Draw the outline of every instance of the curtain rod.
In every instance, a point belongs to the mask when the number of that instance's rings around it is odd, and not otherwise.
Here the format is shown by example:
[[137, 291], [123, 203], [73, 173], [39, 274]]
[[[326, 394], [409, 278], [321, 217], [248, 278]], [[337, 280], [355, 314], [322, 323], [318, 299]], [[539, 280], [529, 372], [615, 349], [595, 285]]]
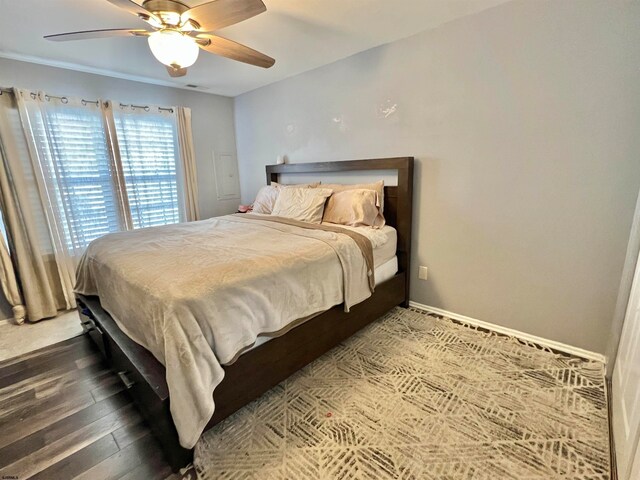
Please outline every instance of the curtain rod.
[[[120, 107], [124, 108], [128, 107], [132, 109], [142, 109], [147, 112], [150, 111], [151, 106], [145, 105], [140, 105], [119, 103]], [[63, 104], [67, 104], [69, 100], [67, 96], [58, 96], [46, 94], [44, 97], [46, 101], [50, 101], [52, 99], [56, 99], [60, 100]], [[91, 100], [81, 99], [81, 103], [84, 107], [88, 104], [94, 104], [98, 107], [100, 104], [100, 100]], [[0, 87], [0, 96], [4, 93], [14, 94], [13, 89], [9, 88], [4, 88]], [[172, 107], [157, 107], [159, 111], [166, 111], [172, 113], [175, 111]], [[28, 92], [30, 96], [34, 99], [38, 96], [38, 92]]]
[[[64, 96], [56, 96], [45, 94], [44, 99], [48, 102], [53, 98], [61, 101], [61, 103], [66, 104], [69, 102], [68, 98]], [[31, 91], [30, 95], [33, 100], [37, 97], [37, 93]]]
[[[146, 105], [141, 105], [127, 104], [121, 103], [118, 105], [122, 108], [124, 108], [128, 107], [132, 109], [142, 109], [147, 112], [150, 111], [150, 106]], [[169, 107], [156, 107], [161, 111], [167, 111], [171, 113], [173, 113], [173, 108]]]
[[[69, 100], [67, 96], [58, 96], [46, 94], [45, 93], [44, 97], [46, 101], [50, 101], [52, 99], [59, 99], [63, 104], [67, 104]], [[81, 99], [82, 106], [85, 106], [90, 103], [99, 106], [100, 102], [99, 100], [91, 100]], [[10, 88], [0, 88], [0, 96], [4, 93], [14, 94], [14, 90]], [[39, 92], [28, 92], [32, 99], [36, 98]]]
[[[69, 101], [68, 97], [64, 96], [57, 96], [46, 94], [45, 93], [44, 97], [47, 102], [52, 99], [56, 99], [60, 100], [62, 104], [67, 104]], [[81, 105], [85, 106], [90, 103], [90, 104], [94, 104], [99, 107], [100, 103], [100, 100], [91, 100], [81, 99]], [[30, 92], [30, 96], [34, 99], [38, 96], [36, 92]]]

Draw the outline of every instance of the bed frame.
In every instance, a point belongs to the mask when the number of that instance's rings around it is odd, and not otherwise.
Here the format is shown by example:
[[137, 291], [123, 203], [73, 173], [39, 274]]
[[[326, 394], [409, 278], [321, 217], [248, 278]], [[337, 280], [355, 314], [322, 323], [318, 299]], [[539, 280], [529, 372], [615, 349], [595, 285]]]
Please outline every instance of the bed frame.
[[[397, 305], [408, 306], [412, 216], [413, 157], [294, 164], [272, 165], [266, 166], [267, 182], [278, 181], [278, 174], [387, 170], [397, 170], [398, 185], [385, 187], [384, 213], [387, 223], [398, 230], [397, 253], [399, 270], [395, 276], [378, 286], [370, 298], [351, 308], [350, 313], [345, 313], [342, 305], [338, 305], [292, 329], [287, 333], [243, 354], [232, 364], [224, 367], [225, 377], [214, 393], [216, 409], [206, 428], [210, 428], [229, 416]], [[122, 332], [107, 312], [101, 308], [99, 298], [77, 295], [80, 316], [85, 332], [96, 344], [111, 367], [118, 375], [138, 406], [141, 413], [158, 439], [173, 470], [177, 471], [192, 461], [193, 451], [180, 446], [177, 433], [170, 414], [170, 401], [164, 366], [147, 350], [134, 342]]]

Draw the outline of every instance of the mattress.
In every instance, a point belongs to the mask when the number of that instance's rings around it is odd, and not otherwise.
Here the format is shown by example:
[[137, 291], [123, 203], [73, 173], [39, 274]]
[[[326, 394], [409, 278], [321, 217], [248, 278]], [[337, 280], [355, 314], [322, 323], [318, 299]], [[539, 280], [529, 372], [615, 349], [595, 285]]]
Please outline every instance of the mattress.
[[374, 265], [376, 269], [392, 259], [396, 256], [397, 242], [397, 232], [395, 228], [387, 225], [381, 228], [363, 227], [352, 227], [327, 223], [329, 225], [351, 230], [365, 236], [371, 241], [373, 249]]
[[394, 255], [392, 258], [381, 265], [375, 268], [375, 284], [376, 286], [381, 284], [392, 278], [398, 271], [398, 258]]

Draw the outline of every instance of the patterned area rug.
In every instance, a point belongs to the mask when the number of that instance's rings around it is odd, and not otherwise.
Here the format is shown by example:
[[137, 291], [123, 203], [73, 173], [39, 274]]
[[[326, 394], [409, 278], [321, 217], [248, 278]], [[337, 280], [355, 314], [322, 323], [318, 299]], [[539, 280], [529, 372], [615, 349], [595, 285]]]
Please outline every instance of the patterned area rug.
[[515, 339], [487, 332], [417, 310], [395, 309], [203, 435], [196, 448], [195, 467], [201, 479], [477, 479], [609, 479], [608, 427], [603, 364], [561, 355]]

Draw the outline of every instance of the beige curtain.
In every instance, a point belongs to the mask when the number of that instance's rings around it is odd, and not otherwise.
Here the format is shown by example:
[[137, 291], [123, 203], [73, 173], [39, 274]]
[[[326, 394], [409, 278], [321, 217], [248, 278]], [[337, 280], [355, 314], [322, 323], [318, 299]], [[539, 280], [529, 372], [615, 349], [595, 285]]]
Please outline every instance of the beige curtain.
[[5, 298], [12, 307], [13, 317], [16, 323], [21, 324], [25, 322], [26, 312], [23, 299], [18, 286], [17, 280], [10, 255], [6, 244], [4, 236], [0, 235], [0, 282]]
[[[0, 258], [2, 262], [2, 277], [6, 280], [7, 290], [5, 294], [9, 303], [13, 306], [16, 322], [21, 323], [25, 317], [24, 307], [26, 307], [26, 317], [32, 321], [55, 316], [60, 309], [71, 308], [62, 290], [58, 266], [53, 255], [54, 250], [47, 226], [47, 218], [39, 194], [30, 155], [27, 139], [23, 132], [21, 118], [16, 100], [20, 92], [13, 94], [4, 92], [0, 97], [0, 205], [3, 211], [7, 232], [13, 248], [13, 260], [3, 253]], [[22, 299], [17, 289], [16, 273], [22, 286]]]
[[[21, 121], [27, 144], [36, 186], [46, 221], [48, 240], [46, 244], [47, 254], [45, 261], [55, 273], [55, 282], [64, 300], [63, 309], [75, 308], [75, 297], [73, 291], [76, 259], [82, 253], [69, 247], [65, 234], [65, 224], [70, 220], [65, 217], [65, 210], [59, 208], [61, 194], [56, 184], [56, 174], [53, 159], [56, 154], [54, 140], [48, 124], [45, 120], [48, 115], [55, 115], [55, 109], [69, 107], [69, 100], [49, 97], [41, 92], [35, 95], [28, 91], [16, 90], [16, 99]], [[29, 320], [34, 320], [29, 312]], [[22, 285], [27, 290], [27, 284]]]
[[194, 148], [192, 132], [191, 109], [184, 107], [177, 107], [176, 115], [179, 149], [180, 157], [182, 161], [182, 171], [184, 194], [184, 205], [187, 221], [194, 221], [200, 219], [198, 203], [197, 174]]

